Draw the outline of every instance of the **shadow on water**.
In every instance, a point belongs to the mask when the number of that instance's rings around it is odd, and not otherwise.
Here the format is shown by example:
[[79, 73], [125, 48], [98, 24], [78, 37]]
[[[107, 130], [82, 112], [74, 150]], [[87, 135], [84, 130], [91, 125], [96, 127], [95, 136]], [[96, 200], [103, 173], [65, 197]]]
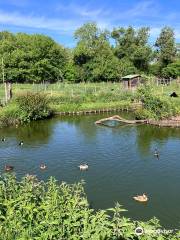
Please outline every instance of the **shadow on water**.
[[60, 120], [56, 119], [49, 119], [51, 120], [40, 121], [34, 122], [20, 126], [16, 127], [18, 128], [13, 127], [9, 127], [1, 128], [0, 131], [0, 135], [1, 137], [6, 136], [6, 138], [8, 138], [15, 137], [18, 142], [22, 140], [26, 143], [32, 145], [40, 144], [44, 144], [49, 142], [49, 138], [51, 137], [53, 133], [53, 130], [54, 124], [58, 121]]

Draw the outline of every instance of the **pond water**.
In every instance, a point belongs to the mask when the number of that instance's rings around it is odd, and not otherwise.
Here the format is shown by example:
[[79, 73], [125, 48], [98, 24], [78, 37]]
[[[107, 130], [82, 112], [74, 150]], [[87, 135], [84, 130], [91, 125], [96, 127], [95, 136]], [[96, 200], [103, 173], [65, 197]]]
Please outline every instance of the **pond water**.
[[[133, 219], [140, 220], [148, 220], [154, 216], [160, 219], [162, 226], [169, 228], [180, 227], [180, 129], [164, 128], [159, 128], [154, 126], [140, 125], [132, 126], [128, 125], [122, 126], [117, 126], [113, 128], [94, 125], [94, 121], [109, 115], [96, 115], [89, 116], [60, 117], [48, 120], [35, 122], [27, 125], [16, 128], [6, 128], [0, 129], [0, 137], [4, 136], [7, 140], [4, 142], [0, 142], [0, 172], [3, 172], [5, 164], [13, 165], [18, 178], [23, 176], [28, 173], [37, 175], [41, 179], [45, 180], [52, 176], [56, 177], [60, 181], [65, 181], [68, 183], [73, 183], [84, 179], [86, 183], [85, 188], [89, 201], [94, 209], [104, 209], [113, 207], [117, 201], [125, 207], [128, 211], [125, 215]], [[137, 194], [145, 193], [147, 193], [150, 199], [148, 203], [142, 204], [134, 201], [132, 197]], [[89, 163], [89, 170], [85, 172], [80, 172], [77, 166], [83, 162]], [[154, 158], [154, 150], [156, 147], [160, 153], [160, 159]], [[42, 162], [48, 166], [46, 170], [42, 171], [39, 167]], [[20, 140], [25, 141], [23, 146], [17, 146]]]

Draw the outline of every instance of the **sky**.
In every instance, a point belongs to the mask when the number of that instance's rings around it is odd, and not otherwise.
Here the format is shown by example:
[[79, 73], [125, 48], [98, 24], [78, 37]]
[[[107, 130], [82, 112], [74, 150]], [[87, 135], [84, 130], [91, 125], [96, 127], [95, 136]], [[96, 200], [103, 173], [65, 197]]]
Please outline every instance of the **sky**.
[[85, 23], [92, 21], [97, 23], [100, 28], [112, 30], [115, 27], [123, 26], [124, 27], [131, 25], [137, 28], [143, 26], [147, 26], [151, 28], [151, 36], [150, 41], [154, 42], [162, 27], [169, 26], [173, 28], [175, 32], [175, 37], [177, 42], [180, 42], [180, 0], [85, 0], [8, 0], [0, 0], [0, 31], [7, 30], [13, 32], [40, 33], [45, 34], [50, 36], [58, 42], [68, 47], [72, 47], [76, 44], [73, 35], [74, 31]]

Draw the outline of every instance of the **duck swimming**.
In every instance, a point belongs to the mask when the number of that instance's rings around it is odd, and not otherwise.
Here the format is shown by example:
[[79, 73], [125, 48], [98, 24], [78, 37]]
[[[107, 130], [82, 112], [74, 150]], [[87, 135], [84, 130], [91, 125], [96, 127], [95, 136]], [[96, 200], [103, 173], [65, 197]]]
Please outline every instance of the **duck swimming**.
[[79, 164], [79, 169], [82, 170], [88, 170], [89, 167], [88, 164], [81, 164], [80, 166]]
[[22, 141], [20, 141], [19, 144], [21, 146], [25, 143]]
[[146, 194], [144, 192], [143, 195], [138, 195], [132, 198], [135, 200], [141, 202], [147, 202], [148, 200], [148, 198]]
[[154, 154], [155, 157], [159, 158], [159, 153], [157, 149], [155, 149]]
[[44, 164], [41, 164], [40, 167], [40, 169], [44, 170], [48, 167]]
[[13, 166], [9, 165], [5, 165], [4, 170], [7, 171], [11, 171], [15, 168]]
[[6, 140], [4, 137], [0, 140], [3, 142], [7, 141]]

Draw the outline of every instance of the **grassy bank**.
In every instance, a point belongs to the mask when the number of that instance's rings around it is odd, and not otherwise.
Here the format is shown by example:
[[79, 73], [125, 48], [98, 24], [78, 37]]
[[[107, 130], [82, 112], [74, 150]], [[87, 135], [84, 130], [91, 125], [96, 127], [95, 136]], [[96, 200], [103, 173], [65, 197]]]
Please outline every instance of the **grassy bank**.
[[[30, 118], [28, 114], [24, 115], [25, 110], [29, 104], [29, 99], [24, 107], [23, 114], [18, 104], [17, 99], [22, 96], [27, 94], [28, 91], [32, 94], [43, 95], [42, 99], [47, 99], [48, 111], [57, 112], [73, 112], [108, 109], [131, 109], [134, 103], [141, 101], [143, 104], [144, 108], [136, 111], [137, 118], [141, 119], [145, 118], [152, 119], [161, 119], [168, 118], [172, 116], [180, 114], [180, 97], [175, 98], [171, 98], [169, 95], [174, 91], [180, 96], [180, 88], [179, 84], [175, 82], [168, 86], [156, 86], [155, 82], [151, 82], [149, 85], [140, 87], [137, 91], [129, 91], [124, 89], [122, 83], [89, 83], [69, 84], [65, 83], [49, 84], [13, 84], [13, 100], [5, 107], [0, 109], [0, 122], [7, 125], [19, 122], [25, 122], [31, 120], [41, 119], [50, 115], [48, 114], [43, 114], [43, 109], [40, 115], [32, 117], [32, 113], [36, 115], [32, 110]], [[4, 88], [2, 84], [0, 87], [0, 94], [2, 100]], [[31, 107], [33, 110], [33, 101]]]
[[[23, 114], [17, 100], [23, 96], [27, 95], [29, 91], [32, 95], [36, 94], [43, 95], [42, 99], [46, 99], [49, 111], [56, 112], [70, 112], [107, 109], [131, 108], [131, 103], [133, 100], [134, 93], [124, 90], [121, 84], [106, 83], [92, 84], [94, 83], [69, 84], [65, 84], [62, 83], [49, 85], [44, 84], [36, 85], [24, 84], [13, 84], [13, 98], [9, 104], [5, 107], [0, 109], [0, 119], [1, 125], [10, 125], [14, 123], [21, 122], [25, 122], [31, 120], [41, 119], [47, 116], [42, 115], [43, 111], [42, 110], [40, 115], [38, 112], [38, 117], [29, 117], [29, 113], [24, 114], [27, 107], [32, 109], [35, 107], [32, 103], [31, 106], [28, 105], [34, 101], [27, 100], [23, 110]], [[3, 92], [3, 87], [1, 84], [1, 96]], [[23, 98], [20, 102], [24, 102]], [[37, 106], [36, 100], [35, 105]]]
[[[1, 223], [0, 230], [0, 240], [18, 240], [22, 239], [31, 240], [56, 240], [60, 239], [67, 240], [90, 240], [88, 239], [97, 240], [134, 240], [147, 240], [151, 239], [162, 240], [169, 239], [174, 240], [179, 239], [180, 232], [176, 231], [171, 232], [165, 231], [160, 231], [161, 227], [159, 221], [155, 218], [147, 222], [133, 221], [130, 219], [123, 216], [124, 209], [117, 203], [115, 207], [108, 210], [101, 210], [95, 211], [90, 207], [83, 187], [83, 183], [69, 185], [65, 183], [58, 184], [56, 180], [52, 178], [47, 182], [39, 182], [35, 176], [27, 175], [19, 183], [13, 175], [0, 176], [0, 219]], [[137, 226], [143, 228], [145, 233], [139, 237], [135, 232]]]

